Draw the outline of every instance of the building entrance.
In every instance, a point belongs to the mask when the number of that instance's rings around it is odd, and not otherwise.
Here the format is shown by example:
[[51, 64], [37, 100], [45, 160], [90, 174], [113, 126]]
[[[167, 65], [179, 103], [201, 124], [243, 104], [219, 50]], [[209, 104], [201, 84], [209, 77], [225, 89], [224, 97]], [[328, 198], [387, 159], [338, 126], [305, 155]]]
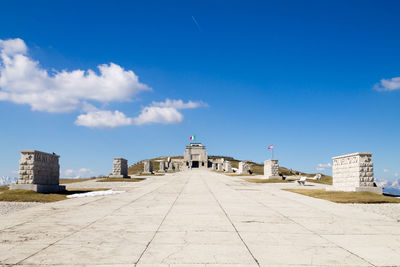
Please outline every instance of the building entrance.
[[199, 168], [199, 161], [192, 161], [192, 168]]

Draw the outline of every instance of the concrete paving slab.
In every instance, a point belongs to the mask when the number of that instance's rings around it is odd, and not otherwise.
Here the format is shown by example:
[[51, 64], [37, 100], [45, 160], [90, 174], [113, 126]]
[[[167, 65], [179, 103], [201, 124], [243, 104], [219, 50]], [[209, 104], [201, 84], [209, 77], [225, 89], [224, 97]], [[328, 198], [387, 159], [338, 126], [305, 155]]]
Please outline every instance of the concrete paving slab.
[[[204, 170], [192, 170], [163, 176], [152, 177], [143, 182], [119, 184], [126, 192], [119, 195], [74, 199], [32, 207], [0, 217], [0, 263], [23, 266], [169, 266], [344, 266], [400, 265], [400, 224], [395, 220], [346, 205], [329, 202], [281, 190], [283, 188], [294, 188], [293, 184], [253, 184], [238, 178]], [[91, 180], [85, 186], [94, 186]]]

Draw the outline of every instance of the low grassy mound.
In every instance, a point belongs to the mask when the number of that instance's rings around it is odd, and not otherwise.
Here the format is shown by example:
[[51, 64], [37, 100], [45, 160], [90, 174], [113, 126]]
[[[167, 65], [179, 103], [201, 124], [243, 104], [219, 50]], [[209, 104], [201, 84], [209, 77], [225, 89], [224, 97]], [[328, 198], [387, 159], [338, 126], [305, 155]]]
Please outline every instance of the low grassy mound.
[[326, 191], [322, 189], [284, 189], [284, 190], [316, 198], [327, 200], [338, 203], [363, 203], [367, 204], [382, 203], [400, 203], [400, 199], [370, 192], [353, 192], [331, 191]]
[[253, 183], [289, 183], [294, 182], [291, 180], [274, 179], [265, 179], [249, 178], [243, 178], [243, 180]]
[[67, 189], [66, 191], [57, 193], [47, 193], [49, 194], [42, 193], [38, 193], [34, 191], [24, 190], [7, 190], [0, 193], [0, 201], [17, 202], [43, 202], [41, 203], [54, 202], [59, 201], [67, 199], [67, 196], [78, 193], [85, 193], [94, 191], [98, 191], [109, 190], [108, 188], [94, 189], [90, 189], [87, 188], [83, 189]]
[[105, 178], [97, 180], [97, 182], [139, 182], [147, 179], [145, 178]]

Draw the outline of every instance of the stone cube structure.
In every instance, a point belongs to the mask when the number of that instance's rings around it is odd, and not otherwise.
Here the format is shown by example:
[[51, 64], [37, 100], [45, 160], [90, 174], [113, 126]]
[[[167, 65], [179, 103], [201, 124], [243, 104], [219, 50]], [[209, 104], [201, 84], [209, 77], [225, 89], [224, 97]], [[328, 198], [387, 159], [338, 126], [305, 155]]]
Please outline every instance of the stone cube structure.
[[21, 150], [21, 158], [19, 162], [19, 178], [17, 184], [12, 184], [10, 187], [11, 190], [19, 189], [26, 190], [32, 190], [41, 193], [59, 192], [65, 190], [65, 186], [60, 186], [59, 183], [60, 168], [59, 163], [59, 156], [53, 153], [52, 154], [38, 151], [34, 150]]
[[161, 172], [165, 172], [166, 166], [166, 162], [164, 161], [160, 161], [159, 166], [159, 171]]
[[238, 169], [238, 173], [241, 174], [246, 174], [250, 173], [250, 168], [248, 162], [242, 161], [240, 163], [239, 161]]
[[173, 168], [175, 171], [179, 171], [180, 170], [180, 166], [179, 162], [173, 162], [172, 165], [173, 163]]
[[145, 162], [144, 160], [144, 172], [142, 173], [153, 173], [153, 165], [151, 161], [150, 160], [146, 160]]
[[225, 161], [223, 164], [224, 173], [225, 172], [231, 173], [232, 171], [232, 165], [230, 161]]
[[221, 163], [216, 163], [217, 165], [217, 171], [221, 171], [222, 173], [223, 169], [223, 164]]
[[212, 165], [212, 170], [215, 171], [217, 170], [217, 163], [213, 162]]
[[378, 193], [382, 194], [382, 188], [376, 187], [374, 181], [374, 177], [372, 157], [372, 153], [368, 152], [359, 152], [356, 153], [333, 157], [333, 165], [332, 169], [333, 185], [329, 190], [346, 191], [366, 191]]
[[129, 178], [128, 173], [128, 162], [126, 159], [122, 158], [114, 158], [113, 165], [113, 173], [108, 177], [115, 178]]
[[279, 167], [278, 160], [276, 159], [269, 159], [271, 160], [266, 160], [264, 163], [264, 175], [266, 179], [281, 179], [281, 177], [279, 175]]

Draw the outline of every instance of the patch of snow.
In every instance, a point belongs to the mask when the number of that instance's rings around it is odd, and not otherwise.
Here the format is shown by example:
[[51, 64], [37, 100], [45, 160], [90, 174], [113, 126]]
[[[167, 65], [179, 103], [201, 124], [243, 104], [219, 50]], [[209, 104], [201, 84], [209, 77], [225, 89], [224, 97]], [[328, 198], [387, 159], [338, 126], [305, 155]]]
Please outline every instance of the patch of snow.
[[109, 190], [105, 191], [97, 191], [82, 193], [78, 193], [66, 196], [68, 197], [66, 198], [80, 198], [84, 197], [99, 196], [103, 196], [116, 194], [120, 194], [126, 192], [124, 191], [118, 191]]

